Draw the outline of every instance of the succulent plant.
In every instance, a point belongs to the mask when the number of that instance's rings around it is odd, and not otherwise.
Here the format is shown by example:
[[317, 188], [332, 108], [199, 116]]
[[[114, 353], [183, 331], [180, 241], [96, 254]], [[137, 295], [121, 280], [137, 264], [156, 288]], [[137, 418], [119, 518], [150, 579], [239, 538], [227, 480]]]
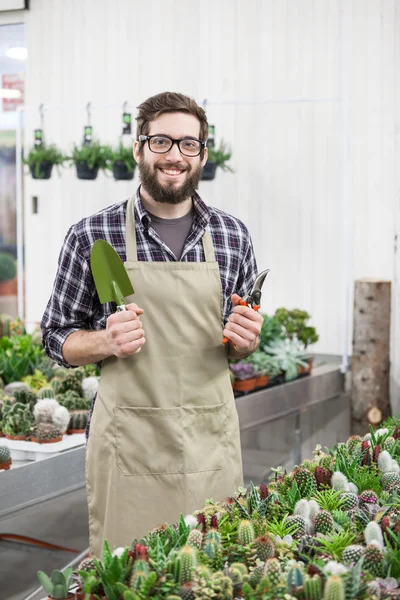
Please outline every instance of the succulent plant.
[[8, 470], [10, 466], [12, 461], [11, 459], [11, 455], [9, 447], [4, 445], [0, 445], [0, 470]]
[[66, 432], [70, 422], [70, 413], [64, 406], [60, 406], [55, 409], [53, 416], [53, 423], [55, 427], [59, 429], [62, 433]]
[[32, 414], [31, 413], [29, 407], [17, 402], [12, 405], [10, 404], [6, 404], [3, 409], [3, 431], [6, 436], [26, 436], [28, 435], [33, 424]]
[[68, 430], [83, 430], [86, 428], [89, 416], [89, 411], [75, 411], [69, 414], [69, 419]]
[[55, 393], [52, 387], [51, 386], [47, 386], [47, 387], [40, 388], [37, 394], [37, 398], [40, 399], [46, 399], [44, 398], [50, 399], [54, 399], [55, 397]]
[[47, 423], [53, 423], [53, 419], [56, 409], [60, 406], [58, 402], [54, 399], [43, 398], [45, 399], [37, 400], [33, 410], [33, 415], [37, 424], [42, 422]]
[[84, 377], [81, 384], [83, 396], [86, 400], [92, 401], [96, 395], [98, 390], [99, 382], [99, 378], [96, 376]]
[[259, 560], [264, 561], [271, 558], [275, 557], [275, 545], [272, 539], [268, 535], [264, 535], [257, 538], [252, 542], [252, 548], [254, 548], [256, 556]]
[[86, 410], [90, 409], [91, 402], [88, 400], [82, 397], [82, 395], [73, 390], [69, 390], [62, 393], [56, 393], [56, 399], [59, 403], [61, 405], [68, 409], [71, 412], [77, 410]]
[[246, 546], [250, 544], [254, 541], [254, 529], [252, 523], [248, 520], [242, 520], [239, 526], [238, 533], [238, 540], [241, 545]]
[[47, 442], [58, 439], [58, 438], [62, 437], [62, 431], [55, 426], [51, 423], [46, 423], [42, 422], [42, 423], [37, 424], [32, 434], [32, 438], [37, 439], [40, 443]]

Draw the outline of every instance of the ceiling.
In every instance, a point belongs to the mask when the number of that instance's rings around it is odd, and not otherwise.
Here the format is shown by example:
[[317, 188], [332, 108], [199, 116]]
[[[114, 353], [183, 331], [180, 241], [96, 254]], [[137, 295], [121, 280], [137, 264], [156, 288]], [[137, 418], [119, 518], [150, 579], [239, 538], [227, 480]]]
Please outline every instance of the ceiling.
[[25, 47], [24, 32], [24, 24], [16, 24], [14, 25], [6, 25], [0, 26], [0, 73], [17, 73], [25, 70], [25, 61], [18, 60], [7, 57], [4, 53], [11, 47]]

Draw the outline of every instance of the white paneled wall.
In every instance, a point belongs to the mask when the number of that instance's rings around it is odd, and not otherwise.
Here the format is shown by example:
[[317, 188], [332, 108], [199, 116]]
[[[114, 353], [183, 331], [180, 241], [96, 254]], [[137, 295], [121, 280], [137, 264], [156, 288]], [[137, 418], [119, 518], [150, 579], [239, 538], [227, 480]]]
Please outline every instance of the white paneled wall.
[[[392, 0], [171, 0], [44, 0], [32, 0], [26, 23], [29, 56], [27, 68], [27, 104], [35, 108], [42, 102], [51, 105], [68, 105], [68, 109], [49, 109], [45, 114], [46, 137], [67, 149], [81, 140], [87, 101], [94, 104], [92, 120], [96, 135], [106, 141], [116, 142], [120, 131], [121, 109], [96, 109], [96, 105], [129, 103], [133, 108], [148, 96], [167, 89], [187, 93], [201, 102], [206, 97], [209, 120], [217, 126], [217, 142], [222, 136], [232, 145], [234, 174], [218, 173], [215, 182], [201, 182], [200, 193], [207, 202], [239, 216], [251, 229], [260, 268], [272, 269], [264, 291], [263, 310], [271, 312], [280, 305], [309, 309], [320, 334], [319, 351], [340, 353], [344, 346], [346, 276], [387, 278], [393, 280], [393, 399], [400, 404], [400, 351], [395, 347], [400, 335], [400, 285], [400, 264], [393, 247], [400, 220], [399, 183], [399, 60], [400, 4]], [[25, 180], [27, 295], [28, 321], [39, 321], [51, 290], [59, 250], [69, 225], [84, 216], [131, 195], [137, 184], [114, 182], [101, 175], [96, 182], [79, 182], [71, 169], [45, 183]], [[29, 110], [26, 119], [26, 143], [32, 142], [32, 130], [39, 125], [38, 112]], [[39, 195], [39, 214], [31, 215], [31, 195]], [[350, 161], [345, 153], [346, 139], [351, 147]]]

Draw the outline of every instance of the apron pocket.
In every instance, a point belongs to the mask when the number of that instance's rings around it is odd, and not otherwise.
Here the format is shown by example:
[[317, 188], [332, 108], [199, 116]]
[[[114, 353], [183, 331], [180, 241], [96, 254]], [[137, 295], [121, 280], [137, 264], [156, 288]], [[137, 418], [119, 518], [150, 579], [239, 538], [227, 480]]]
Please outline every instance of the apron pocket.
[[185, 407], [181, 409], [182, 413], [183, 453], [184, 471], [186, 473], [221, 470], [227, 461], [227, 408], [226, 403], [212, 406]]
[[114, 411], [116, 438], [117, 464], [121, 471], [126, 475], [136, 475], [182, 473], [183, 467], [181, 408], [154, 408], [132, 407], [116, 407]]

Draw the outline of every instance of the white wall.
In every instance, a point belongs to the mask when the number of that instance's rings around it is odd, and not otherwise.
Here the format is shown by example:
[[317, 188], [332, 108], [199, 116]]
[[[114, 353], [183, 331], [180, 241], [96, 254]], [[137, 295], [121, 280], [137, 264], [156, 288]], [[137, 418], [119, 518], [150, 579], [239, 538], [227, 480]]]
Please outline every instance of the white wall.
[[[400, 307], [399, 259], [395, 263], [394, 240], [400, 221], [398, 202], [399, 176], [395, 166], [399, 159], [399, 40], [400, 9], [395, 0], [176, 0], [172, 2], [129, 0], [32, 0], [26, 19], [28, 52], [26, 101], [35, 108], [41, 103], [74, 105], [68, 111], [48, 110], [45, 121], [47, 138], [67, 148], [80, 141], [85, 120], [84, 104], [122, 104], [127, 99], [133, 108], [148, 96], [167, 89], [191, 94], [200, 102], [207, 97], [209, 120], [216, 124], [218, 139], [222, 136], [232, 144], [235, 175], [219, 173], [215, 182], [202, 182], [200, 192], [206, 201], [241, 217], [251, 229], [260, 268], [272, 269], [265, 287], [263, 310], [270, 312], [280, 305], [309, 309], [321, 337], [317, 351], [341, 353], [344, 342], [346, 268], [354, 278], [365, 276], [394, 280], [393, 372], [400, 383], [400, 353], [394, 343], [400, 332], [400, 319], [394, 319]], [[52, 285], [58, 253], [68, 225], [80, 218], [133, 193], [135, 185], [111, 181], [102, 176], [95, 182], [79, 182], [72, 171], [46, 182], [25, 181], [28, 321], [40, 319]], [[116, 142], [120, 129], [120, 109], [94, 110], [92, 120], [96, 133], [104, 140]], [[30, 145], [33, 129], [39, 125], [37, 110], [27, 113], [27, 140]], [[340, 103], [318, 102], [296, 103], [292, 100], [326, 99], [349, 100], [348, 114]], [[31, 215], [31, 195], [39, 195], [39, 215]], [[351, 147], [351, 163], [344, 158], [346, 133]], [[400, 391], [394, 388], [400, 408]], [[346, 242], [352, 240], [354, 254]]]

